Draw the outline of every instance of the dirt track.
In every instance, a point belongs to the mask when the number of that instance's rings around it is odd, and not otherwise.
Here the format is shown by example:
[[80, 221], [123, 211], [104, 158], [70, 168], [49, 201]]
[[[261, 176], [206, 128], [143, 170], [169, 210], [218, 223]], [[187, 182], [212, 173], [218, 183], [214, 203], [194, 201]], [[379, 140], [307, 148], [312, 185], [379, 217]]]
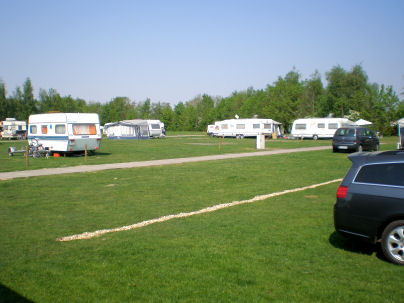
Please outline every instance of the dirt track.
[[330, 146], [322, 146], [318, 147], [301, 148], [289, 149], [285, 149], [270, 151], [265, 151], [246, 153], [216, 155], [193, 157], [145, 161], [117, 163], [94, 165], [84, 165], [67, 167], [57, 168], [48, 168], [35, 170], [31, 170], [8, 172], [4, 172], [0, 173], [0, 180], [7, 180], [17, 178], [32, 177], [53, 175], [74, 173], [99, 171], [103, 170], [131, 168], [177, 164], [206, 161], [238, 158], [259, 156], [263, 156], [288, 153], [301, 152], [330, 149]]

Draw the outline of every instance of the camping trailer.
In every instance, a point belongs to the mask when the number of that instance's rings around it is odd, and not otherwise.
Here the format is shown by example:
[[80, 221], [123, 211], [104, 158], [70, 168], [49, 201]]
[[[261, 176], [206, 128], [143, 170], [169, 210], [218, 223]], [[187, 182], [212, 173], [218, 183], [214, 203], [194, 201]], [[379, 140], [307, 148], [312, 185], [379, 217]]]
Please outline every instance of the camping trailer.
[[117, 122], [106, 123], [104, 126], [104, 130], [103, 133], [110, 139], [139, 139], [160, 138], [165, 137], [165, 131], [164, 124], [159, 120], [148, 120], [134, 119], [132, 120], [125, 120]]
[[146, 120], [148, 125], [149, 130], [149, 134], [151, 138], [160, 138], [165, 137], [165, 132], [164, 123], [163, 123], [159, 120]]
[[220, 121], [215, 122], [215, 127], [213, 131], [213, 136], [224, 137], [234, 137], [238, 138], [249, 137], [255, 137], [259, 135], [272, 136], [272, 134], [281, 135], [280, 125], [282, 124], [271, 119], [264, 119], [252, 118], [250, 119], [232, 119]]
[[6, 118], [6, 120], [2, 121], [1, 121], [0, 125], [2, 129], [1, 133], [1, 137], [4, 138], [13, 139], [17, 139], [22, 138], [20, 139], [25, 139], [26, 135], [26, 129], [27, 131], [26, 122], [24, 121], [18, 121], [14, 118]]
[[292, 126], [291, 133], [292, 137], [299, 138], [311, 138], [315, 140], [320, 138], [325, 139], [329, 139], [333, 137], [337, 129], [341, 127], [353, 125], [355, 123], [345, 118], [305, 118], [303, 119], [298, 119], [294, 121]]
[[397, 145], [398, 149], [404, 149], [404, 118], [401, 119], [397, 121], [398, 131], [398, 135], [399, 141]]
[[208, 125], [207, 130], [207, 135], [212, 136], [214, 136], [215, 132], [215, 125], [211, 124], [213, 125]]
[[37, 114], [29, 116], [28, 135], [28, 142], [31, 144], [38, 139], [38, 143], [43, 145], [45, 149], [49, 149], [50, 151], [67, 152], [84, 151], [86, 147], [88, 151], [94, 151], [100, 148], [101, 136], [99, 118], [98, 114], [94, 113], [49, 113], [45, 114]]

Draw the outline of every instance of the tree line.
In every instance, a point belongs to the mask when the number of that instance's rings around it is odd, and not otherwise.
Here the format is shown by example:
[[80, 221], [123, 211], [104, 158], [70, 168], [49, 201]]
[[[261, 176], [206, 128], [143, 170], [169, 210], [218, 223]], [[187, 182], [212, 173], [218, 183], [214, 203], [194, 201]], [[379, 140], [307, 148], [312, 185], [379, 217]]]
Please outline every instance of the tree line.
[[281, 123], [287, 133], [296, 118], [333, 116], [334, 117], [346, 117], [354, 121], [361, 118], [373, 122], [373, 127], [382, 133], [388, 135], [395, 133], [393, 123], [404, 116], [404, 101], [399, 99], [391, 86], [386, 87], [375, 83], [369, 83], [367, 74], [360, 65], [355, 65], [349, 72], [337, 65], [326, 73], [326, 86], [322, 82], [320, 73], [316, 71], [307, 79], [302, 79], [301, 75], [294, 68], [283, 77], [279, 77], [273, 84], [269, 84], [263, 89], [248, 88], [242, 91], [235, 91], [228, 97], [211, 96], [203, 94], [185, 102], [180, 102], [173, 106], [168, 103], [153, 102], [149, 99], [139, 102], [132, 101], [127, 97], [116, 97], [104, 104], [97, 102], [87, 102], [82, 99], [69, 96], [62, 96], [54, 89], [45, 90], [40, 88], [38, 99], [34, 95], [31, 81], [28, 77], [22, 87], [17, 87], [11, 95], [7, 95], [5, 83], [0, 80], [0, 120], [11, 117], [27, 121], [30, 114], [52, 112], [91, 112], [98, 113], [102, 124], [115, 121], [135, 119], [158, 119], [164, 122], [167, 130], [174, 130], [201, 131], [206, 130], [207, 125], [219, 120], [229, 119], [237, 115], [241, 118], [270, 118]]

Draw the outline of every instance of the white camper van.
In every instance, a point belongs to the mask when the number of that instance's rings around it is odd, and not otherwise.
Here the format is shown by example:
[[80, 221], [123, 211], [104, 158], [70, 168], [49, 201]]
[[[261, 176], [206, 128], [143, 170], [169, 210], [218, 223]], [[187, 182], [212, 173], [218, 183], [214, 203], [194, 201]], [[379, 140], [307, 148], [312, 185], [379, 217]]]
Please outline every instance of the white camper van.
[[28, 141], [31, 144], [37, 140], [38, 143], [43, 145], [45, 149], [49, 149], [50, 151], [67, 152], [84, 151], [87, 144], [87, 151], [94, 151], [100, 148], [101, 136], [99, 118], [98, 114], [94, 113], [49, 113], [45, 114], [38, 114], [29, 116]]
[[303, 119], [298, 119], [294, 121], [292, 126], [291, 133], [292, 136], [298, 138], [311, 138], [315, 140], [320, 139], [318, 138], [328, 139], [332, 138], [338, 128], [355, 124], [351, 121], [345, 118], [305, 118]]
[[149, 130], [149, 134], [151, 138], [158, 138], [165, 137], [165, 132], [164, 123], [163, 123], [159, 120], [146, 120], [148, 124]]
[[270, 136], [274, 133], [281, 135], [280, 126], [282, 124], [271, 119], [263, 119], [253, 118], [251, 119], [232, 119], [215, 122], [215, 128], [213, 132], [213, 136], [226, 137], [234, 137], [238, 138], [249, 137], [255, 137], [262, 134], [266, 136]]
[[15, 139], [25, 139], [27, 130], [26, 123], [25, 121], [18, 121], [14, 118], [6, 118], [6, 120], [5, 121], [1, 121], [0, 126], [2, 128], [1, 135], [2, 138]]

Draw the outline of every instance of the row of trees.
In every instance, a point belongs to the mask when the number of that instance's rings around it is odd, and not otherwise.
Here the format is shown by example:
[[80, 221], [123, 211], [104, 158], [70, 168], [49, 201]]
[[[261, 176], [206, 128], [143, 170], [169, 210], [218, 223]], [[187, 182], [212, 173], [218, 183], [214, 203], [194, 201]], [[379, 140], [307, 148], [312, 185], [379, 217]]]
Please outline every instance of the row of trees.
[[205, 130], [207, 126], [215, 121], [232, 118], [237, 114], [241, 118], [249, 118], [255, 116], [263, 118], [271, 118], [282, 123], [284, 129], [288, 131], [293, 121], [298, 118], [309, 117], [324, 117], [331, 114], [336, 117], [347, 117], [353, 120], [362, 118], [373, 122], [375, 128], [385, 134], [391, 134], [395, 130], [391, 127], [391, 123], [404, 116], [404, 104], [395, 93], [392, 88], [368, 82], [368, 77], [360, 65], [356, 65], [348, 72], [338, 65], [326, 73], [327, 86], [322, 83], [321, 76], [317, 71], [307, 79], [301, 79], [301, 75], [294, 69], [264, 89], [257, 89], [249, 88], [243, 91], [236, 91], [227, 97], [213, 97], [205, 94], [196, 97], [189, 101], [177, 103], [174, 107], [167, 103], [152, 103], [150, 99], [140, 102], [131, 101], [128, 97], [117, 97], [105, 104], [97, 102], [90, 102], [69, 96], [61, 96], [55, 89], [44, 90], [40, 88], [38, 100], [34, 96], [31, 81], [28, 77], [21, 88], [17, 87], [11, 95], [7, 97], [5, 84], [0, 81], [0, 119], [3, 120], [7, 117], [15, 117], [20, 120], [27, 120], [30, 114], [53, 111], [68, 112], [95, 112], [99, 114], [102, 124], [109, 122], [130, 119], [158, 119], [165, 123], [167, 130]]

